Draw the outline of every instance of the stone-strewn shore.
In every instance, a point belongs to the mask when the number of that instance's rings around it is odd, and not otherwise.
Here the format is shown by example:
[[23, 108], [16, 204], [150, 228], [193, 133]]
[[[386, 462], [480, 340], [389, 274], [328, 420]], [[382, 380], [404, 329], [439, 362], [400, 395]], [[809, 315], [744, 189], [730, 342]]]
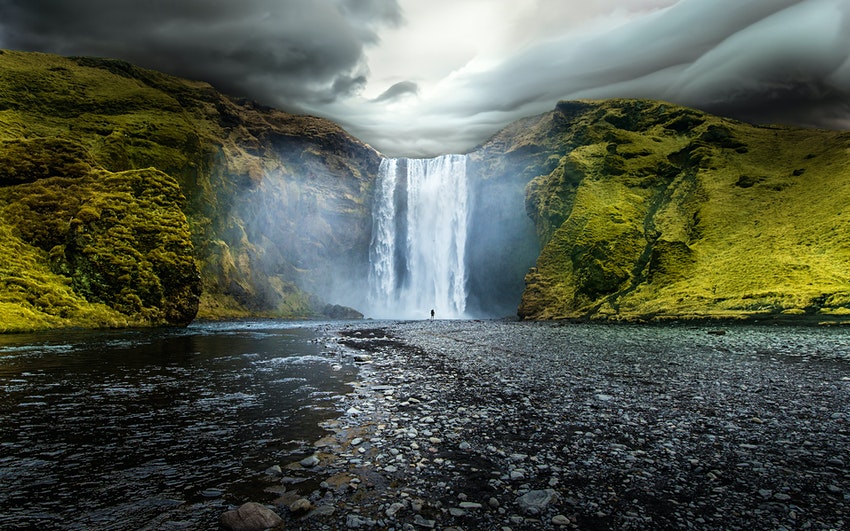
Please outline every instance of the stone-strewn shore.
[[327, 331], [328, 356], [355, 357], [363, 364], [359, 383], [346, 400], [346, 414], [326, 426], [334, 433], [316, 443], [316, 455], [284, 467], [275, 508], [286, 529], [796, 529], [845, 529], [850, 523], [850, 330], [819, 328], [588, 325], [486, 321], [425, 321], [408, 323], [365, 323]]

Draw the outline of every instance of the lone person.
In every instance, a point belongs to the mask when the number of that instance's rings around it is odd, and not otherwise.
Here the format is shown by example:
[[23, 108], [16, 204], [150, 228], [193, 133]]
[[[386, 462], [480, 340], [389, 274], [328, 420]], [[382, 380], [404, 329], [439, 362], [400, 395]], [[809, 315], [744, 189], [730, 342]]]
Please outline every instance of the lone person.
[[430, 315], [431, 320], [433, 320], [435, 316], [435, 310], [431, 308]]

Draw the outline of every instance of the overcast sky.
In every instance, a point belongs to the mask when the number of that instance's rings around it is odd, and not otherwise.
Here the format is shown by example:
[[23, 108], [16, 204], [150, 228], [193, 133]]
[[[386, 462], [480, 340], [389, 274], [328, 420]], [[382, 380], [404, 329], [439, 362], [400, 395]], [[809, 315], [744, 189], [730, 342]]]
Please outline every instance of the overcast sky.
[[208, 81], [225, 93], [247, 97], [293, 112], [305, 112], [330, 118], [386, 154], [416, 156], [467, 151], [516, 118], [551, 110], [558, 100], [576, 98], [639, 97], [663, 99], [746, 120], [850, 129], [850, 0], [431, 0], [0, 0], [0, 47], [62, 54], [114, 57], [181, 76]]

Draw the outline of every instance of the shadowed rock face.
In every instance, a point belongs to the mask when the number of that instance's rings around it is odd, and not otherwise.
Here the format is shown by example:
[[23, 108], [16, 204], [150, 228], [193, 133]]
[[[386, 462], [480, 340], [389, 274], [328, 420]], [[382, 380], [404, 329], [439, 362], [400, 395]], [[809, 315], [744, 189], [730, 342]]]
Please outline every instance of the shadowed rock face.
[[344, 279], [365, 277], [371, 226], [369, 198], [380, 155], [325, 119], [292, 115], [223, 96], [207, 84], [179, 79], [118, 61], [2, 51], [0, 59], [0, 241], [4, 254], [17, 256], [3, 265], [0, 303], [6, 330], [69, 326], [121, 326], [145, 324], [183, 324], [195, 317], [271, 316], [304, 317], [320, 313], [326, 302], [352, 304], [344, 295], [351, 292]]
[[660, 102], [611, 99], [604, 102], [560, 102], [555, 111], [513, 124], [476, 151], [484, 174], [514, 175], [517, 183], [525, 181], [525, 206], [542, 248], [535, 267], [528, 272], [518, 312], [521, 317], [536, 319], [579, 318], [641, 319], [741, 317], [768, 314], [846, 315], [850, 306], [850, 232], [844, 218], [850, 194], [850, 134], [779, 127], [757, 127]]

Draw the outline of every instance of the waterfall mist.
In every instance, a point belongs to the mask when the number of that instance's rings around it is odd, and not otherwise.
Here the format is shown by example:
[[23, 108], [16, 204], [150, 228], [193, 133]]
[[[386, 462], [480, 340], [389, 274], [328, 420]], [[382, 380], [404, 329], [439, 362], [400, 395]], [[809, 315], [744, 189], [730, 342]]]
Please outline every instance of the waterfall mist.
[[468, 291], [467, 280], [466, 248], [469, 218], [469, 197], [467, 183], [465, 155], [446, 155], [430, 159], [385, 159], [381, 161], [373, 209], [373, 227], [369, 254], [370, 258], [368, 308], [369, 316], [387, 318], [425, 318], [433, 308], [438, 318], [457, 318], [465, 316]]

